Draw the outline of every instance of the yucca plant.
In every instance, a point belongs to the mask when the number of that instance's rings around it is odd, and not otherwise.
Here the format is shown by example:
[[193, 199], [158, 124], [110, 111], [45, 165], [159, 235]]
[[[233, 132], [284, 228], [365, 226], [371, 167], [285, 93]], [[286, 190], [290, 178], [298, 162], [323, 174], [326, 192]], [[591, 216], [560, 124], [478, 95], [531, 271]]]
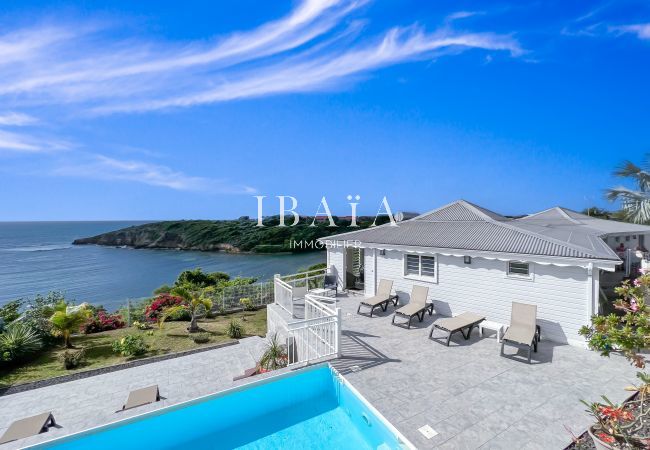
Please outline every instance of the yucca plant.
[[19, 360], [27, 356], [40, 350], [42, 346], [42, 342], [36, 331], [24, 323], [18, 322], [14, 322], [5, 328], [4, 332], [0, 336], [0, 356], [2, 360], [7, 362]]
[[271, 371], [286, 367], [288, 362], [288, 357], [286, 347], [280, 343], [276, 332], [269, 340], [267, 347], [258, 364], [263, 371]]
[[243, 324], [239, 321], [235, 319], [231, 319], [228, 326], [227, 333], [230, 338], [235, 339], [239, 339], [243, 336], [244, 332], [244, 328]]
[[82, 325], [92, 316], [92, 312], [85, 303], [78, 306], [69, 306], [64, 302], [60, 302], [54, 307], [55, 311], [50, 318], [52, 326], [52, 334], [58, 337], [63, 337], [65, 348], [73, 348], [71, 340], [71, 337], [74, 332], [79, 330]]

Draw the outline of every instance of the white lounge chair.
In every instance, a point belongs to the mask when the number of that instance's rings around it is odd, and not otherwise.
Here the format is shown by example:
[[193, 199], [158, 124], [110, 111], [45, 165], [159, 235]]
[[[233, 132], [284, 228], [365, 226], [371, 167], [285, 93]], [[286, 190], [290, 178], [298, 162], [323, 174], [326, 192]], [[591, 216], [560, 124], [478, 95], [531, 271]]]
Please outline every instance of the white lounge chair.
[[411, 321], [414, 316], [417, 316], [420, 322], [423, 321], [425, 312], [429, 311], [429, 315], [433, 314], [434, 307], [433, 303], [427, 303], [428, 292], [429, 288], [424, 286], [414, 285], [410, 297], [409, 303], [401, 307], [395, 311], [391, 324], [395, 324], [395, 318], [398, 316], [408, 318], [408, 324], [407, 328], [410, 329]]
[[372, 317], [374, 309], [377, 307], [381, 307], [383, 311], [386, 311], [389, 303], [392, 302], [395, 307], [398, 303], [398, 296], [391, 294], [393, 282], [389, 280], [381, 279], [375, 296], [373, 297], [361, 300], [357, 311], [358, 315], [362, 306], [370, 308], [370, 317]]

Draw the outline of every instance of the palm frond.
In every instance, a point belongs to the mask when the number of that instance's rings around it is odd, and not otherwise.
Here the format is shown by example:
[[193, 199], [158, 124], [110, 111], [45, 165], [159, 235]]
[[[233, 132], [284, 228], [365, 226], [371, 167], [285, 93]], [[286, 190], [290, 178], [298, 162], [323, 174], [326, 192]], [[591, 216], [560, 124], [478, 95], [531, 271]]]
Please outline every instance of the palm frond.
[[650, 188], [650, 172], [643, 169], [630, 161], [626, 161], [615, 170], [613, 174], [618, 177], [625, 178], [629, 178], [633, 179], [638, 186], [640, 190], [645, 191]]
[[625, 219], [635, 223], [646, 223], [650, 222], [650, 193], [641, 191], [632, 190], [625, 187], [617, 187], [606, 191], [607, 198], [611, 201], [620, 200]]

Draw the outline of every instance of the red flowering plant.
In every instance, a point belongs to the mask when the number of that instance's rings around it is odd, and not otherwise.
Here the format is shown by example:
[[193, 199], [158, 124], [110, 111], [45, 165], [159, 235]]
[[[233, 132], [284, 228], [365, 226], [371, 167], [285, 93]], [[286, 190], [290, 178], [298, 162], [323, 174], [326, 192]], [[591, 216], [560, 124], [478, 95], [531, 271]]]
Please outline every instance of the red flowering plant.
[[121, 315], [117, 314], [109, 314], [104, 310], [100, 309], [81, 327], [81, 331], [85, 334], [97, 333], [100, 332], [113, 330], [125, 327], [125, 323]]
[[189, 313], [186, 308], [179, 308], [185, 306], [185, 301], [182, 297], [173, 295], [166, 293], [161, 293], [152, 302], [151, 304], [146, 307], [144, 315], [146, 320], [152, 322], [158, 322], [164, 315], [166, 310], [173, 307], [178, 312], [172, 317], [165, 318], [168, 320], [189, 320]]
[[648, 396], [650, 392], [650, 375], [639, 372], [637, 375], [643, 385], [630, 387], [626, 390], [636, 391], [636, 395], [630, 400], [621, 405], [614, 404], [607, 397], [603, 396], [605, 403], [591, 403], [583, 402], [588, 408], [588, 412], [595, 417], [597, 422], [590, 431], [593, 437], [613, 448], [620, 449], [650, 449], [650, 404]]

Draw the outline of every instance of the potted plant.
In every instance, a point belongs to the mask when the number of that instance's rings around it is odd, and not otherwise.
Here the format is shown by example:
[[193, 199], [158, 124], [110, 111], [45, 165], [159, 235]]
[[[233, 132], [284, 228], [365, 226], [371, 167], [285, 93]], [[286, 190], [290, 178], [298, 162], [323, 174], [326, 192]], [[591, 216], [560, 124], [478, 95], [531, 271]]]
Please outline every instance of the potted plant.
[[612, 403], [607, 397], [603, 396], [604, 403], [588, 403], [583, 401], [588, 408], [588, 412], [594, 416], [597, 423], [589, 428], [588, 432], [598, 450], [623, 449], [650, 449], [650, 396], [650, 374], [638, 372], [637, 376], [643, 383], [638, 387], [630, 387], [635, 393], [629, 400], [620, 405]]
[[288, 363], [288, 355], [285, 346], [279, 343], [277, 333], [270, 338], [265, 351], [262, 356], [258, 364], [259, 372], [262, 373], [286, 367]]
[[[646, 364], [645, 353], [650, 346], [650, 307], [647, 300], [650, 296], [650, 274], [644, 273], [633, 281], [627, 280], [614, 290], [619, 297], [613, 304], [615, 311], [607, 316], [593, 316], [589, 326], [582, 327], [580, 334], [584, 335], [590, 348], [601, 352], [602, 356], [608, 356], [613, 352], [622, 353], [635, 367], [644, 368]], [[629, 387], [635, 394], [623, 404], [614, 404], [603, 395], [604, 403], [589, 403], [582, 401], [589, 407], [588, 412], [595, 416], [596, 422], [588, 431], [597, 449], [632, 449], [643, 448], [650, 449], [650, 394], [650, 374], [638, 372], [637, 376], [643, 383], [638, 387]]]

